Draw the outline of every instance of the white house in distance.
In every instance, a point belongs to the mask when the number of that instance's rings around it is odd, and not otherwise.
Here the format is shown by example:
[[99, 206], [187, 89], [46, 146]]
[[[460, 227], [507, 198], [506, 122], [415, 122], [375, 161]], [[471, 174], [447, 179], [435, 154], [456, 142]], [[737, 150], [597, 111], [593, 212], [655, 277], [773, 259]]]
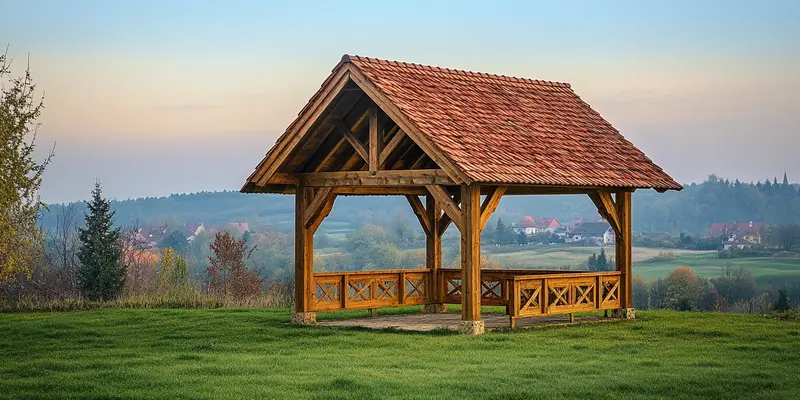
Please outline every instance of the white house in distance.
[[562, 227], [556, 218], [541, 218], [535, 221], [531, 216], [527, 216], [513, 227], [516, 233], [524, 233], [527, 235], [534, 235], [546, 232], [552, 234], [556, 232], [556, 230]]
[[608, 223], [604, 221], [598, 222], [584, 222], [575, 226], [568, 231], [564, 241], [567, 243], [582, 243], [592, 245], [598, 245], [603, 246], [615, 244], [615, 235], [612, 229]]

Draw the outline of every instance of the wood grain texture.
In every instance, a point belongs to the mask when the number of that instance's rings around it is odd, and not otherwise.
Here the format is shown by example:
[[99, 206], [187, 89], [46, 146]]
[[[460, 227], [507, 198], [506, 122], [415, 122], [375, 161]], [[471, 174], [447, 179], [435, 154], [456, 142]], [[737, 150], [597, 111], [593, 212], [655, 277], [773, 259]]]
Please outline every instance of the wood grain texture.
[[481, 287], [480, 250], [480, 186], [474, 185], [461, 185], [461, 195], [463, 218], [461, 226], [461, 263], [462, 285], [462, 321], [480, 321]]

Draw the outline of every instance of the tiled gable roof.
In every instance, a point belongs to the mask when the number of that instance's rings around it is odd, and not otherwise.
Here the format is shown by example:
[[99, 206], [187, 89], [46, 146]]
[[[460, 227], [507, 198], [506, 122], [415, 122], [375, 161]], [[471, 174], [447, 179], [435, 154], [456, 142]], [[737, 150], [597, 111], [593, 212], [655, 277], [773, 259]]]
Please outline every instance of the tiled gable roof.
[[475, 182], [541, 185], [673, 189], [683, 188], [624, 137], [587, 104], [578, 97], [568, 84], [471, 72], [356, 56], [344, 56], [343, 61], [354, 66], [404, 114], [449, 160]]

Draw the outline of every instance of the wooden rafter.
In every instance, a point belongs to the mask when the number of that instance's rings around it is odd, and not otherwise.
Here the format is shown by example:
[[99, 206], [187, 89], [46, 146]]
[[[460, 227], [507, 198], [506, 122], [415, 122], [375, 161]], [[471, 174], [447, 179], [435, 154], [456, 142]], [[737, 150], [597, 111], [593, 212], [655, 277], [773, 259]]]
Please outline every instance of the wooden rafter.
[[392, 138], [389, 142], [384, 148], [381, 152], [379, 158], [378, 163], [381, 167], [386, 163], [387, 159], [392, 152], [397, 148], [402, 141], [406, 134], [398, 127], [396, 132]]
[[458, 205], [457, 205], [444, 188], [438, 185], [427, 185], [426, 187], [431, 194], [441, 205], [443, 210], [449, 217], [452, 222], [461, 230], [463, 225], [462, 222], [462, 212]]
[[617, 211], [617, 207], [609, 192], [601, 191], [596, 191], [588, 195], [597, 208], [599, 213], [604, 217], [618, 236], [622, 234], [622, 231], [619, 217]]
[[486, 196], [481, 206], [480, 215], [480, 229], [483, 230], [488, 222], [492, 214], [496, 209], [501, 199], [507, 188], [504, 186], [498, 186], [490, 189], [490, 192]]
[[385, 97], [361, 72], [354, 68], [350, 69], [350, 78], [407, 134], [411, 136], [413, 141], [418, 145], [455, 181], [459, 183], [463, 182], [470, 183], [468, 177], [451, 163], [435, 146], [432, 142], [419, 131], [414, 124], [410, 122], [400, 109]]
[[[326, 109], [336, 97], [341, 90], [347, 84], [350, 74], [348, 68], [342, 68], [325, 86], [321, 94], [301, 112], [299, 119], [286, 131], [284, 140], [279, 139], [274, 148], [270, 151], [254, 173], [250, 177], [249, 181], [254, 181], [256, 178], [258, 186], [263, 186], [280, 165], [289, 155], [291, 151], [303, 137], [313, 124]], [[305, 112], [309, 110], [314, 110], [309, 113]]]
[[[312, 172], [319, 172], [326, 166], [345, 145], [348, 141], [343, 135], [330, 151], [324, 155], [321, 161], [317, 164]], [[349, 130], [352, 132], [357, 132], [368, 121], [368, 107], [363, 110], [359, 107], [356, 111], [360, 112], [359, 117]], [[367, 97], [366, 101], [370, 101]]]
[[310, 187], [337, 186], [416, 186], [439, 185], [453, 185], [454, 183], [444, 171], [437, 169], [430, 169], [428, 170], [419, 170], [363, 171], [352, 171], [324, 172], [304, 174], [299, 174], [299, 178], [306, 185]]
[[355, 150], [363, 159], [365, 161], [369, 161], [369, 155], [367, 151], [363, 146], [361, 142], [357, 139], [351, 130], [344, 125], [341, 121], [336, 121], [336, 127], [338, 130], [347, 140]]
[[431, 221], [428, 219], [426, 210], [419, 197], [415, 195], [405, 195], [414, 213], [417, 217], [426, 235], [431, 235]]

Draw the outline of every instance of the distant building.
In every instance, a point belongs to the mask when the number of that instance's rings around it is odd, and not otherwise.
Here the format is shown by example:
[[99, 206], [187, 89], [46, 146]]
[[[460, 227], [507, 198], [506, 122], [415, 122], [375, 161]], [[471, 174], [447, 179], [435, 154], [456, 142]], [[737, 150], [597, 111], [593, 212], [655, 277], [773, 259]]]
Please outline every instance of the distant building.
[[751, 247], [753, 243], [743, 238], [735, 237], [737, 236], [732, 236], [727, 240], [723, 242], [723, 249], [726, 250], [733, 248], [743, 249]]
[[727, 223], [715, 223], [709, 228], [708, 237], [715, 238], [723, 238], [726, 242], [736, 238], [745, 240], [750, 244], [761, 244], [761, 234], [764, 223], [750, 221], [745, 223], [739, 223], [735, 222]]
[[566, 243], [584, 244], [591, 245], [598, 245], [603, 246], [615, 244], [615, 235], [609, 224], [604, 221], [600, 222], [584, 222], [567, 231], [565, 239]]
[[205, 225], [202, 223], [195, 223], [187, 225], [186, 234], [187, 234], [186, 241], [191, 242], [205, 230]]
[[551, 234], [556, 232], [556, 230], [562, 227], [556, 218], [541, 218], [535, 221], [531, 216], [527, 216], [513, 227], [516, 233], [524, 233], [527, 235], [534, 235], [546, 232]]

